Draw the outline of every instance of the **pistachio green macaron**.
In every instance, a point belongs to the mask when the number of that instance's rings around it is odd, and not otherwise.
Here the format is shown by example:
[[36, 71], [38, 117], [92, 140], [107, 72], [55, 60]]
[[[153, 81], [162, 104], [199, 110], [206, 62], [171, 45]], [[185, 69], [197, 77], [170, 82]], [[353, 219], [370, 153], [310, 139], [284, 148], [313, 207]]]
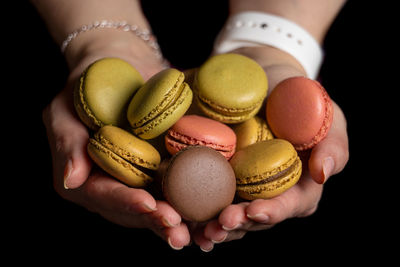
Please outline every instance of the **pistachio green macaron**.
[[151, 139], [156, 137], [163, 133], [182, 117], [189, 108], [192, 102], [193, 93], [188, 84], [184, 80], [185, 78], [184, 73], [173, 68], [169, 68], [158, 73], [153, 76], [140, 88], [131, 101], [127, 110], [127, 117], [132, 128], [134, 134], [143, 139]]
[[74, 102], [75, 108], [81, 120], [91, 129], [96, 130], [105, 125], [109, 124], [119, 126], [127, 125], [126, 110], [130, 100], [136, 91], [143, 85], [144, 81], [139, 72], [127, 62], [121, 59], [115, 58], [103, 58], [89, 65], [81, 75], [74, 92]]
[[260, 198], [265, 199], [271, 198], [279, 195], [295, 185], [301, 176], [302, 168], [302, 163], [295, 150], [292, 144], [285, 140], [281, 139], [273, 139], [255, 143], [240, 150], [231, 158], [230, 163], [235, 173], [237, 186], [237, 194], [244, 199], [251, 200]]
[[268, 86], [267, 77], [262, 67], [255, 61], [245, 56], [231, 53], [213, 56], [201, 65], [197, 71], [194, 83], [194, 87], [197, 103], [202, 111], [208, 116], [216, 120], [226, 123], [240, 123], [254, 116], [259, 110], [267, 94]]
[[151, 183], [153, 179], [149, 173], [152, 170], [157, 170], [161, 161], [159, 152], [151, 145], [147, 142], [136, 137], [125, 130], [111, 125], [106, 125], [98, 130], [89, 141], [87, 148], [89, 155], [96, 164], [105, 171], [122, 182], [132, 187], [142, 188]]

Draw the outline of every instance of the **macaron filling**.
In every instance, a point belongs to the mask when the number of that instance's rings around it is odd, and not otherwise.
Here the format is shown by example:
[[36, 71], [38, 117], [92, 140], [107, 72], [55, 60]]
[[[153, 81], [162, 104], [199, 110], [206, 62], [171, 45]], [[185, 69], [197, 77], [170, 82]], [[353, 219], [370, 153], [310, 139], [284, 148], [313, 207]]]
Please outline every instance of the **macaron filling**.
[[[136, 175], [144, 179], [144, 181], [146, 184], [151, 182], [153, 179], [147, 174], [145, 173], [149, 171], [149, 170], [148, 166], [155, 165], [153, 164], [149, 164], [137, 158], [132, 157], [130, 158], [125, 157], [116, 153], [115, 149], [111, 149], [107, 146], [102, 144], [98, 137], [98, 135], [95, 135], [94, 138], [90, 138], [89, 141], [89, 145], [93, 146], [97, 149], [111, 157], [112, 159], [121, 164], [126, 168], [133, 172]], [[143, 163], [142, 166], [138, 164]], [[157, 168], [153, 168], [151, 169], [155, 169]]]
[[153, 163], [142, 159], [112, 143], [112, 142], [97, 132], [97, 133], [94, 134], [95, 141], [97, 141], [100, 145], [116, 154], [118, 156], [130, 163], [135, 165], [138, 168], [142, 168], [142, 167], [146, 169], [157, 170], [159, 165], [160, 164]]
[[294, 163], [287, 168], [282, 170], [275, 174], [271, 176], [265, 176], [267, 177], [259, 181], [245, 184], [239, 184], [239, 186], [244, 185], [259, 185], [269, 183], [275, 181], [284, 177], [293, 172], [297, 168], [300, 163], [300, 159], [298, 158], [297, 158]]
[[261, 174], [262, 180], [257, 181], [248, 183], [242, 183], [244, 184], [237, 183], [237, 187], [238, 191], [244, 191], [248, 194], [257, 194], [262, 192], [266, 190], [274, 190], [285, 185], [285, 184], [289, 182], [293, 179], [299, 176], [298, 173], [301, 172], [301, 161], [299, 157], [297, 157], [293, 164], [286, 168], [280, 171], [273, 175]]
[[213, 107], [207, 103], [206, 102], [202, 102], [200, 98], [197, 98], [197, 101], [198, 105], [203, 111], [208, 116], [216, 120], [221, 121], [225, 123], [240, 123], [253, 116], [255, 116], [261, 107], [261, 105], [262, 101], [259, 105], [252, 108], [249, 108], [250, 111], [246, 112], [242, 108], [240, 111], [236, 110], [236, 112], [233, 112], [229, 113], [225, 111], [223, 112], [213, 109]]
[[248, 107], [242, 108], [232, 108], [224, 107], [212, 102], [213, 101], [208, 100], [200, 95], [198, 95], [198, 97], [202, 105], [203, 105], [207, 108], [224, 115], [237, 116], [245, 115], [257, 108], [261, 106], [263, 100], [261, 100], [252, 105]]

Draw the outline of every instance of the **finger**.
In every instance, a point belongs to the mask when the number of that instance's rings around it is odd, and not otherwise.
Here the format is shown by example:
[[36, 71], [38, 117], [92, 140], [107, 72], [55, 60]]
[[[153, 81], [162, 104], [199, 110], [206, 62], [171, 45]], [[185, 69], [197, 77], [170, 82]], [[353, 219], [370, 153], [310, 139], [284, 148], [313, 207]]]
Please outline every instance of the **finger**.
[[178, 226], [174, 227], [169, 227], [165, 229], [165, 233], [166, 239], [168, 243], [173, 249], [178, 250], [182, 249], [183, 247], [188, 245], [190, 242], [190, 234], [187, 225], [184, 223], [180, 223]]
[[343, 113], [339, 107], [334, 103], [334, 116], [331, 128], [326, 138], [313, 148], [308, 163], [310, 174], [317, 183], [324, 183], [331, 176], [341, 171], [346, 164], [349, 158], [348, 141], [346, 125], [346, 121]]
[[300, 179], [299, 183], [282, 194], [271, 199], [260, 199], [252, 201], [247, 207], [246, 210], [247, 217], [256, 222], [267, 225], [274, 225], [288, 218], [305, 216], [310, 214], [316, 210], [322, 191], [322, 185], [315, 183], [310, 176], [306, 174]]
[[204, 227], [196, 227], [192, 234], [193, 241], [199, 246], [202, 251], [206, 252], [210, 252], [214, 247], [214, 243], [209, 239], [204, 236]]
[[91, 162], [87, 155], [86, 150], [88, 139], [88, 132], [86, 128], [74, 114], [72, 102], [72, 92], [68, 87], [58, 94], [49, 106], [47, 106], [43, 113], [43, 120], [46, 128], [53, 157], [54, 172], [56, 189], [69, 188], [76, 188], [82, 185], [86, 180], [91, 169]]
[[204, 229], [204, 237], [206, 238], [215, 244], [224, 242], [224, 241], [228, 236], [228, 231], [223, 229], [221, 225], [218, 221], [219, 220], [213, 220], [208, 223], [207, 224]]
[[180, 225], [182, 220], [181, 216], [166, 202], [164, 201], [156, 201], [157, 206], [157, 210], [150, 214], [155, 221], [160, 227], [176, 227]]
[[156, 201], [148, 192], [142, 189], [131, 188], [110, 177], [100, 170], [99, 172], [93, 174], [84, 186], [85, 194], [91, 199], [105, 209], [112, 210], [119, 213], [145, 213], [152, 212], [157, 210]]
[[179, 215], [166, 202], [160, 201], [156, 201], [146, 190], [131, 188], [108, 176], [103, 171], [94, 172], [84, 185], [74, 192], [83, 192], [90, 201], [89, 207], [94, 211], [99, 213], [112, 222], [128, 227], [148, 228], [169, 243], [170, 246], [175, 249], [181, 249], [190, 242], [190, 235], [186, 225], [182, 223]]
[[247, 232], [249, 230], [246, 228], [251, 228], [250, 224], [254, 224], [250, 221], [248, 219], [246, 223], [243, 222], [238, 228], [228, 231], [222, 228], [221, 224], [216, 220], [213, 220], [206, 225], [204, 229], [204, 237], [208, 240], [215, 244], [241, 239]]
[[246, 215], [246, 207], [250, 204], [247, 202], [242, 202], [238, 204], [231, 205], [224, 209], [219, 216], [218, 220], [223, 230], [230, 231], [243, 227], [247, 222], [248, 224], [249, 220]]
[[72, 193], [75, 192], [78, 194], [83, 194], [88, 201], [85, 205], [99, 213], [106, 210], [114, 212], [116, 214], [127, 214], [127, 215], [153, 212], [157, 209], [156, 205], [156, 201], [146, 190], [131, 188], [110, 177], [102, 171], [94, 171], [84, 185], [78, 190], [69, 191]]

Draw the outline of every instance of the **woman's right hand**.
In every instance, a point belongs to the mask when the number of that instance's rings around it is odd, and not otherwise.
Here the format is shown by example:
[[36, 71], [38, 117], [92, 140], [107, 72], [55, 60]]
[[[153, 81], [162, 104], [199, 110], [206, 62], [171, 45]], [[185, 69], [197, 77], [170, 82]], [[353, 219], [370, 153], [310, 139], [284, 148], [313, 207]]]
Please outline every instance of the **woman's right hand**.
[[[143, 189], [130, 188], [116, 180], [94, 166], [88, 156], [86, 148], [89, 136], [87, 128], [79, 119], [74, 109], [73, 100], [73, 87], [83, 70], [91, 63], [98, 59], [109, 56], [122, 58], [129, 62], [147, 79], [152, 75], [162, 69], [160, 62], [144, 44], [142, 40], [137, 39], [136, 46], [133, 42], [126, 46], [123, 42], [109, 44], [102, 46], [97, 41], [94, 49], [84, 49], [79, 59], [75, 58], [69, 60], [71, 71], [66, 87], [56, 96], [43, 112], [43, 120], [46, 127], [48, 139], [52, 155], [54, 187], [60, 196], [99, 214], [110, 221], [126, 227], [147, 228], [151, 230], [168, 242], [171, 247], [178, 249], [188, 244], [190, 240], [189, 230], [182, 220], [180, 216], [167, 202], [155, 200], [153, 196]], [[101, 40], [117, 40], [110, 37], [101, 36]], [[110, 34], [120, 34], [109, 31]]]

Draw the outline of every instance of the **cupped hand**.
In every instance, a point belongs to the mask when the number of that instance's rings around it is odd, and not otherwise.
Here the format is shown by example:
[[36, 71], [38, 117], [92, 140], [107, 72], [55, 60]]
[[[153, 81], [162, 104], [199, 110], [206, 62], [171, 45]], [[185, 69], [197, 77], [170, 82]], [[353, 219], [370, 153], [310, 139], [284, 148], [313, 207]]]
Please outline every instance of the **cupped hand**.
[[[93, 61], [106, 56], [117, 56], [124, 58], [122, 54], [108, 52], [102, 53], [98, 49], [96, 54], [91, 54], [83, 58], [73, 67], [66, 86], [43, 111], [43, 120], [46, 128], [53, 161], [53, 178], [55, 190], [64, 198], [99, 214], [110, 221], [126, 227], [143, 228], [148, 228], [169, 243], [171, 247], [177, 249], [181, 248], [189, 243], [190, 237], [188, 229], [178, 213], [168, 204], [164, 201], [158, 201], [149, 193], [142, 189], [131, 188], [119, 182], [92, 164], [86, 150], [89, 134], [86, 127], [79, 119], [75, 112], [73, 104], [73, 87], [82, 71]], [[163, 68], [155, 64], [145, 65], [138, 64], [141, 58], [127, 57], [126, 60], [136, 67], [146, 79]]]
[[[334, 110], [334, 116], [331, 128], [326, 138], [313, 148], [309, 154], [302, 157], [303, 165], [303, 173], [298, 183], [282, 194], [271, 199], [260, 199], [249, 202], [245, 201], [233, 204], [224, 209], [218, 217], [204, 225], [195, 227], [192, 234], [194, 242], [204, 251], [211, 251], [215, 244], [242, 238], [247, 232], [268, 229], [280, 222], [293, 217], [304, 217], [313, 214], [316, 210], [323, 191], [323, 185], [329, 177], [340, 172], [345, 166], [349, 157], [347, 133], [345, 116], [337, 104], [333, 102]], [[270, 91], [281, 81], [287, 78], [297, 76], [305, 76], [304, 71], [295, 59], [283, 52], [271, 47], [259, 47], [255, 48], [242, 48], [232, 52], [243, 54], [256, 60], [266, 71], [268, 78]]]

